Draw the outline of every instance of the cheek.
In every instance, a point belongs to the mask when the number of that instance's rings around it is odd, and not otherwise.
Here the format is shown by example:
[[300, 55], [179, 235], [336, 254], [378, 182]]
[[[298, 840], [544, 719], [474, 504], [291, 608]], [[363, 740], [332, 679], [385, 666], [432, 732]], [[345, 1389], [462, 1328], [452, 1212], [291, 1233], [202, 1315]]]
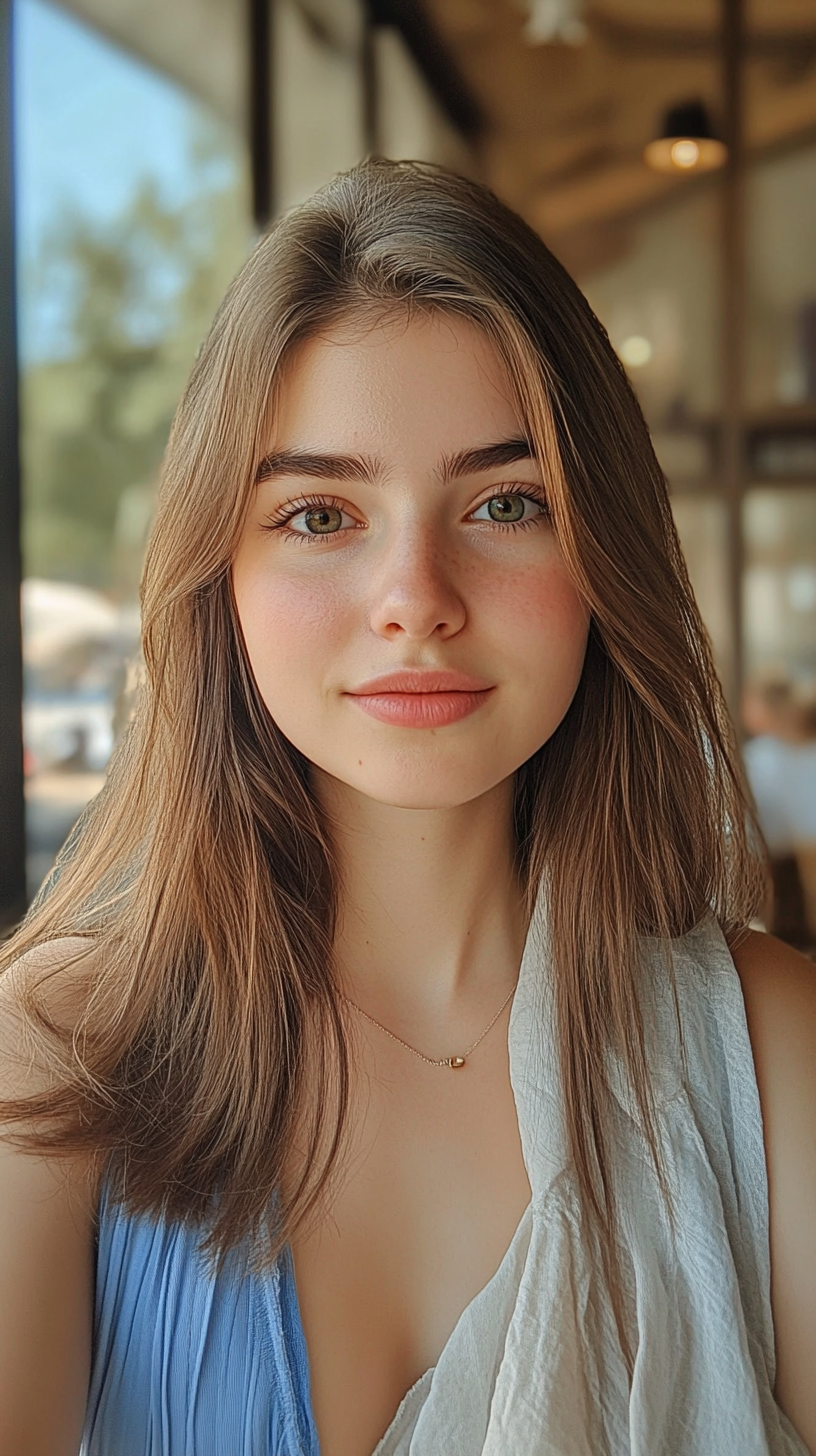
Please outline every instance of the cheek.
[[518, 665], [524, 695], [519, 714], [526, 724], [523, 758], [527, 758], [552, 737], [570, 708], [581, 679], [586, 653], [590, 622], [589, 611], [565, 570], [539, 581], [529, 594], [526, 614], [521, 617], [523, 629], [520, 645], [524, 660]]
[[491, 601], [484, 597], [494, 649], [501, 653], [509, 696], [507, 702], [509, 717], [509, 741], [515, 766], [529, 758], [555, 732], [571, 704], [581, 678], [591, 617], [567, 570], [560, 560], [521, 566], [497, 586]]
[[274, 716], [284, 692], [290, 701], [293, 690], [311, 688], [335, 656], [347, 623], [347, 610], [335, 585], [330, 582], [311, 579], [308, 584], [283, 572], [254, 573], [237, 569], [233, 577], [236, 604], [250, 663], [264, 701]]
[[505, 649], [513, 660], [536, 664], [538, 671], [547, 677], [574, 668], [576, 684], [585, 653], [590, 617], [587, 607], [574, 585], [565, 565], [558, 559], [543, 565], [538, 563], [520, 567], [486, 584], [482, 600], [487, 619], [493, 624], [493, 633], [499, 632]]

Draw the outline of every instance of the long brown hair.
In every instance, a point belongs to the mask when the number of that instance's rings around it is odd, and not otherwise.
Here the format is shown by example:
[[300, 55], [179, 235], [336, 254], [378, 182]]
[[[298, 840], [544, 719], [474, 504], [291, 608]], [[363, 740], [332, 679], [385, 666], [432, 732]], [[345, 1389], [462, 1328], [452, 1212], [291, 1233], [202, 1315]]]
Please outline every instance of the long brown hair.
[[[711, 908], [726, 931], [744, 926], [761, 898], [762, 884], [722, 697], [675, 533], [664, 480], [624, 371], [579, 289], [535, 234], [483, 187], [426, 165], [369, 161], [337, 179], [286, 217], [261, 241], [232, 287], [200, 352], [173, 426], [143, 582], [144, 686], [133, 723], [111, 762], [108, 778], [4, 957], [6, 964], [43, 942], [69, 935], [88, 937], [94, 952], [79, 1021], [67, 1031], [50, 1018], [34, 986], [26, 992], [27, 1025], [51, 1073], [47, 1093], [0, 1109], [32, 1147], [93, 1154], [127, 1208], [203, 1223], [217, 1252], [257, 1235], [269, 1259], [318, 1207], [339, 1149], [348, 1095], [348, 1055], [332, 967], [338, 878], [331, 843], [309, 790], [308, 764], [271, 721], [248, 666], [231, 594], [230, 565], [263, 449], [281, 367], [297, 343], [346, 314], [405, 307], [456, 312], [482, 328], [502, 355], [545, 478], [555, 531], [593, 617], [585, 666], [574, 702], [554, 736], [517, 772], [518, 862], [531, 898], [546, 884], [568, 1136], [585, 1206], [598, 1225], [606, 1267], [617, 1269], [607, 1122], [606, 1049], [615, 1046], [628, 1072], [657, 1168], [660, 1163], [638, 998], [639, 936], [680, 937]], [[305, 1152], [303, 1177], [292, 1187], [284, 1176], [295, 1139]]]

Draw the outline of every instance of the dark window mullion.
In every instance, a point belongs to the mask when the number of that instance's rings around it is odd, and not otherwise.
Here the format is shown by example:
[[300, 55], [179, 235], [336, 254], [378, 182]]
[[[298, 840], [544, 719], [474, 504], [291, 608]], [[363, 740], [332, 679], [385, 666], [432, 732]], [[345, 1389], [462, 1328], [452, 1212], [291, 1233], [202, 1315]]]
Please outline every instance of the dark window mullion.
[[26, 896], [22, 721], [22, 655], [20, 609], [21, 541], [18, 363], [17, 355], [12, 60], [12, 0], [0, 0], [0, 64], [4, 69], [0, 89], [0, 351], [0, 929], [5, 929], [23, 914]]
[[274, 217], [275, 206], [273, 106], [274, 102], [272, 74], [274, 37], [274, 0], [247, 0], [247, 58], [249, 113], [249, 137], [253, 219], [258, 230], [263, 231]]

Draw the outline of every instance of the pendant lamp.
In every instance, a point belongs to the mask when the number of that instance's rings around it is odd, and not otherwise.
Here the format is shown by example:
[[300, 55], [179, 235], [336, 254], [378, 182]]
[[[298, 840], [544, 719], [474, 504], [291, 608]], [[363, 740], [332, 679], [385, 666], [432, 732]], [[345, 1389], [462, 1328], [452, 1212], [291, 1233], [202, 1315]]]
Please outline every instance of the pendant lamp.
[[644, 160], [653, 169], [664, 172], [699, 172], [713, 170], [723, 165], [727, 157], [727, 150], [723, 142], [715, 137], [707, 107], [702, 101], [694, 100], [673, 105], [665, 112], [659, 137], [648, 144], [644, 151]]

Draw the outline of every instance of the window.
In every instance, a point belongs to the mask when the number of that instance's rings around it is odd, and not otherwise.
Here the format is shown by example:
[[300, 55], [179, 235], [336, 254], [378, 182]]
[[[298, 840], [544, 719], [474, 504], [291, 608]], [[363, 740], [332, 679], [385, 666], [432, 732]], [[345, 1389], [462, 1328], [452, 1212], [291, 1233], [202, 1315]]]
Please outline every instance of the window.
[[17, 0], [15, 53], [23, 511], [24, 725], [29, 891], [38, 887], [73, 821], [100, 784], [115, 737], [127, 713], [138, 639], [137, 585], [167, 431], [192, 360], [226, 286], [244, 259], [250, 240], [247, 163], [242, 135], [217, 109], [44, 0]]

